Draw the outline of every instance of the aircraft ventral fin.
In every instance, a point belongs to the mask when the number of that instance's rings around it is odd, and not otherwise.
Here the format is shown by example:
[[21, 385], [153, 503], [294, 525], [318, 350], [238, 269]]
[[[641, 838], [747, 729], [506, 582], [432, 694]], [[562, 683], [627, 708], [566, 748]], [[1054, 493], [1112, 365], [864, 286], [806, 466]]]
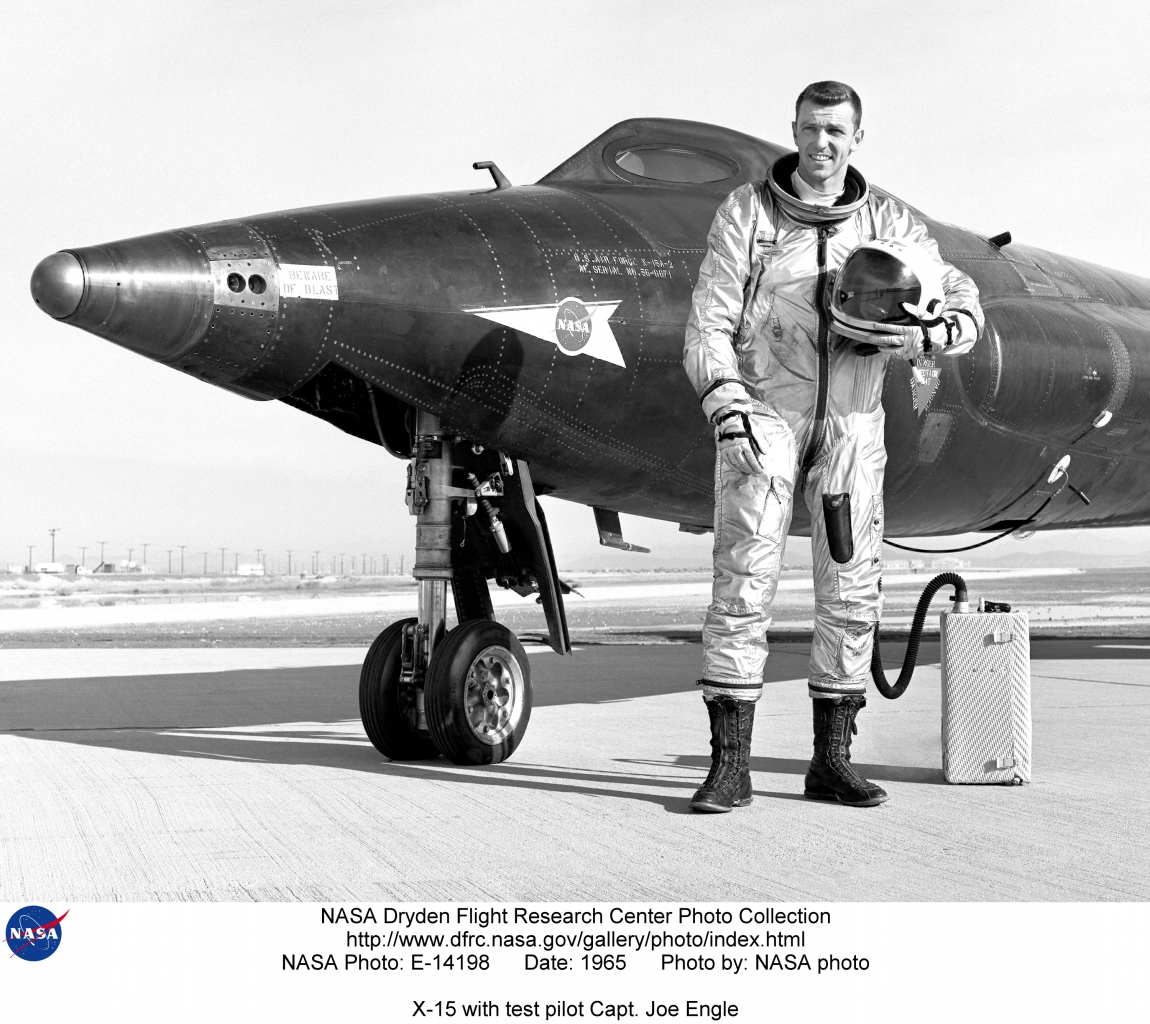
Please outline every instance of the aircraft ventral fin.
[[467, 312], [555, 345], [565, 354], [573, 356], [582, 354], [623, 367], [627, 366], [608, 320], [623, 300], [588, 302], [571, 295], [557, 303], [514, 307], [466, 308]]

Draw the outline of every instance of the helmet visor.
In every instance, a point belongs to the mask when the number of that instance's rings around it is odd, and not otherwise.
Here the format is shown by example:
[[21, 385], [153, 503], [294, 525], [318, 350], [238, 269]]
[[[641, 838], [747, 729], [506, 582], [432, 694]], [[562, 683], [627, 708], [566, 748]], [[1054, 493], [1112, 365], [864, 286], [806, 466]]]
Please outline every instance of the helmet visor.
[[860, 249], [850, 255], [841, 268], [835, 284], [835, 302], [844, 314], [859, 321], [875, 323], [908, 325], [914, 322], [902, 309], [900, 304], [906, 302], [918, 307], [922, 290], [917, 275], [896, 256], [876, 249]]

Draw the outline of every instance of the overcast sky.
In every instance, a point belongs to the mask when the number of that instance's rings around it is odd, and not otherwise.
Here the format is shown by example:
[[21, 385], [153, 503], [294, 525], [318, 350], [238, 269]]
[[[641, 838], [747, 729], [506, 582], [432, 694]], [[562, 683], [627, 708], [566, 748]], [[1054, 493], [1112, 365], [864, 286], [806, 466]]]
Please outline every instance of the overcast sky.
[[[291, 2], [42, 2], [17, 5], [5, 20], [0, 79], [4, 96], [0, 292], [7, 313], [0, 328], [0, 562], [48, 559], [50, 527], [59, 527], [57, 558], [92, 557], [106, 539], [110, 558], [149, 542], [149, 562], [164, 568], [167, 548], [186, 543], [189, 554], [226, 547], [254, 560], [256, 549], [408, 555], [415, 533], [403, 503], [404, 463], [280, 403], [254, 403], [213, 388], [43, 316], [29, 298], [28, 277], [40, 258], [61, 248], [284, 208], [433, 190], [473, 189], [486, 181], [470, 163], [493, 158], [514, 183], [533, 182], [614, 122], [633, 116], [667, 116], [714, 122], [773, 141], [788, 142], [795, 94], [813, 79], [849, 81], [863, 95], [867, 136], [855, 162], [871, 179], [940, 219], [1149, 276], [1148, 189], [1150, 89], [1144, 54], [1150, 20], [1144, 3], [717, 2]], [[710, 538], [687, 538], [667, 524], [623, 517], [627, 539], [655, 548], [653, 557], [599, 550], [590, 509], [547, 501], [561, 564], [700, 565], [709, 562]], [[1036, 536], [1029, 549], [1146, 550], [1150, 530]]]

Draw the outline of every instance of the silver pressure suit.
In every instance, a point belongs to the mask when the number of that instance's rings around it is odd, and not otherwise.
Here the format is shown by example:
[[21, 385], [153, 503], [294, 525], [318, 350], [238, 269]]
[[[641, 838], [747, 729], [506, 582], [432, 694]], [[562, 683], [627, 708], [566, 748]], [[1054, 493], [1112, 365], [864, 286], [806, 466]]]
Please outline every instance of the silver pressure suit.
[[[909, 239], [921, 245], [941, 263], [947, 310], [964, 310], [982, 330], [984, 320], [975, 284], [964, 274], [943, 262], [923, 223], [900, 202], [872, 192], [856, 169], [848, 168], [845, 191], [833, 207], [801, 203], [789, 185], [798, 155], [778, 159], [765, 180], [732, 191], [716, 213], [700, 269], [685, 337], [684, 365], [709, 419], [732, 409], [748, 413], [766, 441], [763, 475], [742, 474], [716, 458], [713, 593], [703, 632], [705, 695], [759, 699], [767, 650], [766, 637], [797, 486], [801, 488], [811, 516], [815, 601], [814, 636], [808, 684], [811, 698], [863, 693], [871, 659], [873, 626], [881, 614], [881, 543], [883, 534], [884, 412], [880, 402], [888, 354], [863, 355], [830, 329], [826, 302], [836, 269], [855, 246], [875, 238]], [[849, 531], [853, 549], [845, 563], [834, 560], [824, 517], [823, 496], [849, 494]]]

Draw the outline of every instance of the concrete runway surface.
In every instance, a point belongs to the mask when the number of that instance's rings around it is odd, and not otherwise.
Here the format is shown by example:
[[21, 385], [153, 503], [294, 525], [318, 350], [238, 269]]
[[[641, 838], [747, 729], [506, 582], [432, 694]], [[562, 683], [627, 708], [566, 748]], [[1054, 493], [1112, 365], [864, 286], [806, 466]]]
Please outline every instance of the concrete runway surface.
[[[1149, 642], [1051, 639], [1033, 641], [1034, 784], [1021, 788], [947, 785], [940, 770], [938, 643], [924, 645], [915, 682], [897, 703], [874, 695], [860, 716], [854, 761], [892, 797], [877, 809], [854, 809], [806, 801], [800, 793], [810, 749], [810, 711], [804, 683], [808, 644], [779, 643], [772, 650], [753, 745], [754, 804], [725, 815], [690, 815], [686, 804], [709, 763], [705, 711], [693, 684], [701, 654], [697, 643], [585, 647], [564, 659], [536, 646], [530, 651], [536, 704], [525, 740], [510, 762], [486, 768], [459, 768], [446, 762], [388, 763], [367, 741], [357, 718], [359, 648], [164, 650], [0, 650], [0, 864], [0, 898], [5, 902], [87, 900], [1125, 900], [1150, 898], [1150, 801], [1145, 746], [1150, 730]], [[884, 648], [890, 675], [903, 649], [890, 642]]]

